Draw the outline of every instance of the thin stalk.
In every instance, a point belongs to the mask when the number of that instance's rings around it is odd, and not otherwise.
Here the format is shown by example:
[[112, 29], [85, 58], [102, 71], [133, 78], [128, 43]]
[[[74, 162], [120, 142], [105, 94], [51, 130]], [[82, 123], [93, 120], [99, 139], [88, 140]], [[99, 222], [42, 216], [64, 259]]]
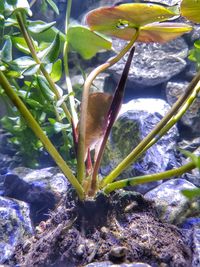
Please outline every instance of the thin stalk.
[[170, 121], [163, 127], [157, 136], [153, 139], [151, 141], [148, 145], [148, 146], [145, 147], [145, 151], [154, 144], [170, 129], [177, 123], [190, 107], [196, 99], [200, 90], [200, 85], [199, 87], [197, 83], [197, 85], [192, 93], [184, 104], [181, 108], [176, 115], [174, 115]]
[[170, 110], [163, 118], [155, 127], [138, 145], [120, 164], [118, 164], [112, 172], [102, 180], [101, 184], [101, 188], [105, 187], [105, 186], [113, 181], [121, 173], [132, 163], [141, 155], [141, 153], [145, 151], [145, 147], [156, 137], [162, 129], [171, 119], [185, 102], [191, 94], [198, 83], [200, 79], [200, 71], [199, 71], [190, 83], [185, 92], [177, 101], [172, 107]]
[[[76, 113], [75, 105], [75, 101], [73, 93], [73, 90], [69, 73], [68, 56], [68, 42], [66, 37], [66, 40], [64, 44], [63, 53], [64, 66], [65, 74], [65, 78], [69, 95], [69, 100], [71, 113], [73, 122], [75, 126], [77, 126], [78, 120], [77, 111]], [[71, 10], [72, 0], [68, 0], [67, 3], [66, 15], [65, 26], [65, 34], [67, 37], [67, 33], [69, 26], [69, 22]]]
[[26, 121], [28, 125], [33, 131], [35, 134], [41, 141], [48, 152], [50, 154], [57, 164], [66, 177], [68, 179], [75, 189], [80, 199], [84, 199], [84, 192], [82, 187], [73, 174], [71, 170], [58, 152], [54, 146], [48, 138], [44, 133], [40, 126], [26, 107], [22, 101], [12, 88], [10, 84], [4, 74], [0, 71], [0, 83], [4, 90], [7, 95], [22, 115]]
[[103, 190], [106, 194], [108, 194], [113, 191], [117, 189], [123, 188], [127, 186], [134, 186], [140, 184], [156, 181], [167, 179], [168, 179], [174, 176], [178, 176], [190, 171], [196, 167], [195, 163], [193, 162], [189, 162], [189, 163], [182, 166], [176, 169], [169, 170], [164, 172], [153, 174], [129, 178], [111, 183], [106, 186]]
[[[32, 56], [36, 63], [40, 65], [40, 69], [49, 84], [51, 89], [54, 93], [56, 97], [57, 101], [58, 100], [61, 98], [60, 94], [57, 89], [56, 86], [48, 73], [45, 68], [43, 64], [38, 57], [33, 43], [32, 39], [27, 30], [24, 24], [23, 18], [20, 12], [17, 12], [16, 15], [17, 20], [21, 31], [24, 38], [28, 46]], [[69, 122], [71, 122], [71, 115], [65, 103], [64, 104], [63, 102], [61, 106]]]
[[104, 71], [111, 66], [118, 62], [129, 50], [133, 45], [137, 39], [139, 35], [139, 29], [136, 29], [136, 32], [129, 43], [121, 50], [119, 54], [116, 55], [116, 56], [109, 59], [103, 64], [99, 66], [90, 73], [87, 78], [85, 82], [83, 92], [81, 106], [80, 126], [79, 127], [78, 148], [78, 154], [77, 163], [78, 161], [77, 176], [79, 181], [81, 184], [83, 180], [85, 175], [85, 165], [84, 161], [85, 151], [85, 147], [86, 121], [88, 103], [89, 91], [93, 81], [96, 77], [99, 74]]

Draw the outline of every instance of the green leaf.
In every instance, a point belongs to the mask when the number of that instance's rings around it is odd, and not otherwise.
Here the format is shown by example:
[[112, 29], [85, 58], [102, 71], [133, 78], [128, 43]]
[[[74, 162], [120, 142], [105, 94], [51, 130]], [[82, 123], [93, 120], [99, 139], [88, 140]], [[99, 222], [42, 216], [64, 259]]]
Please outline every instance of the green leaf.
[[21, 72], [14, 70], [8, 70], [7, 72], [6, 70], [6, 75], [7, 77], [16, 78], [22, 78]]
[[38, 53], [38, 57], [41, 58], [42, 62], [45, 63], [49, 63], [54, 62], [57, 58], [59, 54], [60, 50], [60, 37], [59, 32], [55, 37], [55, 38], [51, 44], [49, 44], [51, 45], [42, 51], [43, 52]]
[[12, 41], [16, 48], [25, 53], [26, 54], [30, 54], [30, 51], [24, 38], [22, 37], [18, 37], [14, 36], [10, 38], [12, 38]]
[[50, 5], [57, 15], [59, 15], [59, 10], [57, 6], [53, 1], [54, 0], [46, 0], [49, 5]]
[[64, 95], [57, 101], [56, 106], [56, 107], [60, 107], [71, 95], [74, 95], [74, 92], [70, 92], [69, 94], [65, 95]]
[[12, 60], [12, 43], [10, 37], [8, 37], [5, 42], [3, 47], [1, 51], [1, 57], [2, 61], [7, 62], [13, 61]]
[[200, 40], [198, 40], [194, 42], [194, 47], [200, 50]]
[[152, 4], [134, 3], [129, 4], [124, 4], [117, 6], [103, 7], [90, 11], [86, 17], [86, 21], [89, 26], [91, 30], [101, 32], [105, 34], [127, 40], [130, 40], [135, 33], [137, 28], [155, 22], [159, 22], [167, 20], [175, 16], [177, 14], [172, 11], [160, 5]]
[[193, 28], [189, 25], [182, 23], [164, 22], [162, 23], [154, 23], [143, 26], [140, 30], [140, 34], [138, 38], [138, 41], [143, 42], [155, 42], [164, 43], [172, 40], [182, 35], [191, 31], [192, 29]]
[[27, 104], [28, 104], [33, 108], [40, 108], [40, 109], [44, 107], [37, 101], [36, 100], [27, 98], [26, 100], [25, 100]]
[[12, 18], [7, 18], [9, 19], [6, 19], [5, 23], [5, 27], [15, 26], [19, 27], [18, 26], [17, 20]]
[[112, 46], [112, 43], [108, 40], [97, 34], [91, 31], [87, 28], [82, 26], [76, 26], [69, 28], [67, 34], [67, 39], [72, 48], [77, 52], [85, 59], [89, 59], [93, 57], [96, 53], [104, 49], [105, 50], [110, 50]]
[[50, 74], [50, 75], [54, 82], [55, 82], [59, 81], [62, 75], [62, 63], [61, 59], [59, 59], [53, 64], [52, 69], [52, 70]]
[[43, 76], [39, 75], [38, 75], [37, 79], [39, 87], [40, 87], [42, 93], [46, 99], [51, 101], [54, 100], [55, 96], [55, 95], [51, 90], [49, 87], [49, 85], [45, 78]]
[[5, 8], [5, 0], [1, 0], [0, 3], [0, 12], [2, 15]]
[[195, 189], [189, 190], [190, 189], [186, 190], [187, 189], [183, 190], [182, 189], [182, 194], [188, 198], [191, 199], [198, 197], [200, 197], [200, 188]]
[[36, 64], [26, 69], [23, 73], [24, 76], [30, 76], [35, 75], [38, 71], [40, 67], [40, 65]]
[[56, 24], [56, 22], [46, 23], [42, 21], [38, 20], [39, 21], [29, 21], [28, 28], [31, 33], [41, 33], [46, 31], [52, 27]]
[[18, 58], [12, 61], [14, 62], [11, 62], [15, 64], [13, 65], [17, 65], [19, 69], [25, 69], [30, 67], [31, 66], [35, 65], [35, 62], [31, 57], [25, 56]]
[[17, 1], [18, 0], [6, 0], [7, 3], [11, 5], [16, 5]]
[[179, 148], [180, 152], [191, 159], [199, 170], [200, 170], [200, 156], [198, 156], [193, 153], [189, 152], [190, 151], [184, 150]]
[[30, 17], [32, 14], [32, 12], [31, 12], [29, 4], [27, 0], [17, 0], [15, 1], [6, 1], [5, 8], [5, 12], [6, 10], [7, 15], [9, 15], [17, 11], [25, 11]]
[[69, 129], [69, 124], [65, 124], [58, 122], [57, 122], [53, 120], [49, 119], [49, 122], [52, 124], [55, 131], [57, 133], [62, 132], [60, 131], [65, 130]]
[[48, 43], [52, 43], [58, 33], [59, 33], [62, 46], [63, 46], [66, 39], [66, 38], [65, 34], [64, 34], [55, 27], [54, 26], [45, 31], [41, 33], [37, 33], [37, 34], [32, 32], [32, 34], [31, 34], [34, 40], [35, 40], [39, 43], [43, 42]]
[[200, 0], [182, 0], [181, 3], [180, 7], [181, 15], [192, 21], [196, 23], [200, 23]]

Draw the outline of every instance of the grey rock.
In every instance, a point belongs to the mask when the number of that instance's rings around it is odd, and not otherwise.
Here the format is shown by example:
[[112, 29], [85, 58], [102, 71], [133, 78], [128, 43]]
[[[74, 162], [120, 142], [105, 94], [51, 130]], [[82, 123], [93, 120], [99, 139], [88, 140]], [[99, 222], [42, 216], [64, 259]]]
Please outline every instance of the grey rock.
[[180, 192], [184, 189], [193, 189], [198, 188], [191, 183], [183, 179], [178, 178], [180, 179], [175, 179], [165, 182], [154, 189], [145, 194], [145, 198], [147, 199], [155, 202], [155, 207], [159, 216], [160, 219], [166, 222], [171, 223], [177, 224], [178, 223], [182, 223], [185, 219], [185, 217], [190, 216], [190, 213], [192, 213], [192, 208], [191, 210], [190, 201]]
[[[152, 43], [148, 44], [142, 43], [137, 43], [134, 56], [131, 67], [129, 73], [129, 81], [138, 85], [149, 86], [154, 86], [170, 80], [174, 76], [182, 72], [186, 66], [185, 58], [187, 57], [188, 53], [188, 46], [182, 37], [172, 41], [165, 44]], [[116, 64], [110, 68], [110, 70], [114, 75], [118, 80], [126, 60], [128, 55], [127, 55]], [[126, 43], [122, 41], [118, 40], [113, 43], [114, 48], [119, 52]]]
[[86, 267], [152, 267], [149, 264], [137, 262], [128, 264], [128, 263], [117, 264], [113, 264], [113, 263], [109, 261], [105, 261], [103, 262], [99, 262], [91, 263], [85, 266]]
[[[199, 95], [181, 119], [181, 122], [186, 126], [190, 127], [190, 130], [193, 135], [199, 136], [200, 128], [200, 122], [199, 124], [200, 116], [200, 97]], [[176, 101], [185, 91], [189, 83], [187, 82], [168, 82], [167, 86], [166, 87], [166, 94], [167, 100], [170, 105], [173, 105]]]
[[[200, 137], [196, 137], [198, 138], [191, 139], [191, 138], [188, 140], [184, 139], [180, 142], [178, 143], [178, 147], [180, 147], [182, 149], [190, 152], [193, 153], [198, 156], [200, 155]], [[200, 187], [200, 173], [198, 169], [199, 168], [195, 168], [189, 173], [185, 174], [185, 178], [190, 182], [196, 186]], [[186, 164], [190, 159], [186, 158], [182, 156], [182, 158], [181, 156], [182, 164]]]
[[52, 167], [37, 170], [33, 170], [29, 168], [21, 167], [19, 167], [12, 170], [13, 174], [17, 175], [26, 182], [33, 185], [43, 187], [48, 190], [53, 192], [58, 195], [58, 194], [63, 195], [65, 194], [69, 186], [69, 183], [65, 177], [59, 170], [58, 168]]
[[200, 228], [198, 227], [194, 227], [193, 232], [193, 256], [192, 267], [196, 267], [200, 266]]
[[[169, 109], [168, 105], [165, 101], [158, 99], [139, 99], [137, 100], [133, 100], [122, 106], [119, 116], [113, 127], [106, 149], [101, 170], [103, 175], [107, 174], [110, 171], [128, 155], [132, 150], [155, 126]], [[166, 135], [147, 151], [143, 157], [120, 175], [121, 178], [131, 177], [164, 171], [177, 165], [174, 152], [174, 148], [176, 143], [176, 139], [178, 135], [177, 128], [173, 127]], [[146, 192], [157, 185], [161, 183], [161, 181], [137, 186], [137, 190], [143, 193]]]
[[23, 242], [25, 240], [33, 234], [33, 230], [29, 216], [30, 210], [29, 212], [29, 207], [26, 203], [12, 199], [7, 198], [3, 197], [0, 197], [0, 264], [2, 264], [11, 257], [14, 251], [15, 247], [19, 242]]
[[198, 25], [194, 25], [193, 27], [193, 31], [191, 33], [191, 37], [190, 35], [191, 42], [193, 42], [200, 39], [200, 26]]
[[172, 6], [177, 4], [180, 3], [180, 0], [150, 0], [152, 1], [146, 0], [142, 0], [145, 2], [149, 2], [156, 3], [165, 4], [169, 6]]

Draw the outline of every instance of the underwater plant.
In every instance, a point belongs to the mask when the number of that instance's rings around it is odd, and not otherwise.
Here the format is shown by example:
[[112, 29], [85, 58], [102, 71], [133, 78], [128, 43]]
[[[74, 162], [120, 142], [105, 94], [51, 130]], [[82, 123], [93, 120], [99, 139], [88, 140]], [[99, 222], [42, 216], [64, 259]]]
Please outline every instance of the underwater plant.
[[[193, 30], [189, 24], [171, 21], [180, 16], [196, 22], [200, 9], [199, 2], [182, 0], [180, 8], [168, 7], [157, 4], [142, 3], [122, 4], [118, 6], [102, 7], [91, 11], [87, 14], [86, 21], [89, 27], [81, 26], [70, 26], [69, 20], [72, 1], [68, 0], [66, 18], [65, 33], [61, 33], [54, 27], [55, 23], [47, 23], [40, 21], [31, 21], [26, 18], [32, 14], [27, 0], [5, 0], [0, 2], [0, 29], [3, 34], [1, 40], [2, 47], [0, 57], [1, 62], [0, 71], [0, 77], [1, 93], [7, 96], [17, 109], [15, 111], [34, 133], [39, 140], [39, 147], [43, 145], [74, 188], [80, 200], [94, 198], [100, 190], [107, 194], [117, 189], [132, 185], [161, 180], [180, 175], [195, 168], [196, 164], [192, 161], [178, 168], [155, 174], [129, 178], [115, 181], [118, 176], [131, 164], [137, 160], [147, 149], [158, 141], [184, 114], [198, 95], [200, 88], [200, 72], [198, 72], [184, 93], [159, 123], [118, 166], [105, 177], [100, 179], [98, 174], [106, 142], [122, 103], [125, 86], [136, 42], [167, 42]], [[87, 77], [84, 84], [80, 112], [79, 116], [76, 107], [76, 101], [70, 79], [68, 57], [69, 49], [73, 49], [85, 59], [89, 59], [102, 49], [112, 50], [112, 41], [104, 37], [105, 35], [126, 40], [127, 44], [120, 52], [92, 71]], [[90, 93], [90, 88], [97, 75], [116, 63], [129, 51], [129, 55], [118, 85], [113, 96], [106, 93]], [[64, 158], [49, 138], [56, 131], [61, 132], [63, 139], [63, 153], [68, 153], [69, 147], [73, 146], [77, 160], [75, 175], [67, 162], [70, 156]], [[62, 77], [62, 62], [59, 56], [62, 48], [63, 54], [63, 63], [66, 83], [68, 90], [67, 95], [57, 83]], [[13, 60], [12, 53], [13, 46], [26, 55]], [[93, 159], [89, 151], [95, 147], [95, 154]], [[80, 38], [81, 42], [77, 42]]]

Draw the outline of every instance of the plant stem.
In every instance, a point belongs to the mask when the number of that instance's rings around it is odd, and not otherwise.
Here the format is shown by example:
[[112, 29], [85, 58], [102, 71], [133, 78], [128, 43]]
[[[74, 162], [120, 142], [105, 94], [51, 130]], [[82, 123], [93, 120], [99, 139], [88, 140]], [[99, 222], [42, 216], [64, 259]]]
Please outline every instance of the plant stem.
[[146, 151], [146, 147], [150, 148], [149, 147], [149, 144], [153, 139], [157, 137], [159, 133], [162, 129], [171, 119], [185, 102], [192, 93], [194, 89], [198, 83], [200, 79], [200, 71], [199, 71], [190, 83], [185, 92], [177, 101], [172, 107], [170, 110], [163, 118], [147, 136], [140, 142], [136, 148], [134, 148], [132, 152], [119, 164], [116, 167], [111, 173], [102, 180], [101, 184], [101, 188], [105, 187], [106, 185], [110, 183], [132, 163], [137, 160], [140, 155], [144, 152]]
[[20, 112], [25, 119], [30, 128], [32, 129], [35, 134], [41, 141], [46, 149], [55, 161], [66, 177], [70, 182], [76, 190], [77, 193], [80, 199], [84, 199], [84, 192], [82, 187], [79, 183], [76, 178], [73, 174], [71, 170], [63, 159], [58, 152], [54, 146], [48, 138], [44, 133], [40, 126], [26, 107], [22, 101], [12, 88], [4, 74], [0, 71], [0, 83], [3, 88], [10, 99]]
[[[65, 78], [69, 95], [69, 100], [71, 113], [74, 125], [75, 125], [76, 128], [78, 122], [78, 118], [77, 113], [75, 107], [75, 101], [73, 93], [73, 90], [69, 73], [68, 56], [68, 41], [66, 37], [66, 40], [64, 44], [63, 53], [64, 66], [65, 74]], [[65, 26], [65, 33], [67, 37], [67, 33], [69, 26], [69, 22], [71, 10], [72, 0], [68, 0], [67, 3], [66, 15]]]
[[[16, 15], [17, 20], [21, 31], [28, 46], [32, 56], [36, 63], [40, 65], [40, 69], [43, 74], [48, 82], [52, 91], [53, 91], [55, 95], [57, 100], [59, 100], [61, 97], [59, 92], [56, 87], [56, 86], [48, 73], [45, 68], [43, 64], [38, 57], [31, 37], [28, 32], [24, 24], [23, 18], [20, 12], [17, 12]], [[65, 103], [62, 103], [61, 107], [62, 107], [68, 121], [71, 122], [71, 115]]]
[[81, 184], [83, 180], [85, 175], [85, 165], [84, 161], [85, 153], [85, 144], [86, 124], [86, 120], [88, 103], [89, 91], [93, 81], [96, 77], [99, 74], [104, 71], [111, 66], [118, 62], [129, 50], [133, 45], [137, 39], [139, 35], [139, 29], [136, 29], [136, 32], [129, 43], [121, 50], [119, 54], [116, 55], [116, 56], [109, 59], [103, 64], [99, 66], [90, 73], [87, 78], [85, 82], [83, 92], [81, 106], [80, 126], [79, 127], [78, 148], [78, 154], [77, 163], [78, 161], [77, 176], [79, 181]]
[[190, 171], [196, 167], [195, 163], [193, 162], [189, 162], [188, 164], [184, 165], [179, 168], [170, 170], [164, 172], [153, 174], [129, 178], [111, 183], [106, 186], [103, 190], [106, 194], [108, 194], [113, 191], [117, 189], [123, 188], [127, 186], [134, 186], [140, 184], [156, 181], [167, 179], [174, 176], [178, 176]]
[[200, 86], [199, 82], [192, 93], [184, 104], [180, 109], [177, 114], [173, 116], [169, 122], [164, 126], [156, 137], [152, 139], [150, 143], [145, 147], [145, 151], [159, 140], [165, 133], [176, 124], [186, 112], [193, 103], [196, 98], [197, 98], [198, 94], [200, 91]]

